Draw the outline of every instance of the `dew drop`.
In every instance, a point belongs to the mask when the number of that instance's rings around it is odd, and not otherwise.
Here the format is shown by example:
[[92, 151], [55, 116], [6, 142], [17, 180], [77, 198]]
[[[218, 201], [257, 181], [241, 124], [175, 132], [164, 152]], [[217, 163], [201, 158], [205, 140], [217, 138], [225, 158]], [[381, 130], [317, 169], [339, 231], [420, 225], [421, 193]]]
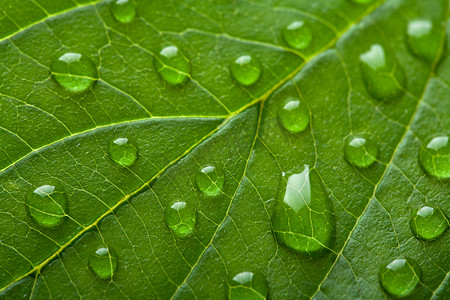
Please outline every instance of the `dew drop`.
[[172, 45], [163, 48], [157, 56], [155, 60], [155, 65], [156, 69], [162, 78], [167, 82], [171, 84], [176, 85], [180, 84], [186, 81], [190, 72], [190, 65], [189, 61], [180, 51], [177, 46]]
[[110, 248], [102, 247], [97, 249], [95, 253], [92, 253], [89, 259], [89, 265], [93, 272], [99, 277], [103, 279], [108, 279], [112, 278], [115, 273], [117, 269], [117, 256], [114, 251]]
[[360, 55], [359, 57], [361, 64], [362, 75], [368, 91], [371, 96], [378, 100], [391, 99], [401, 96], [404, 92], [406, 85], [406, 77], [401, 67], [395, 59], [386, 55], [383, 46], [374, 43], [368, 51]]
[[134, 18], [136, 14], [136, 6], [133, 0], [116, 0], [112, 2], [112, 12], [116, 20], [122, 23], [130, 23]]
[[298, 173], [287, 173], [281, 180], [281, 187], [272, 217], [272, 227], [278, 243], [291, 249], [300, 254], [311, 257], [319, 256], [326, 254], [334, 244], [335, 225], [334, 210], [331, 202], [324, 190], [319, 176], [315, 170], [310, 170], [309, 166], [305, 165], [303, 171]]
[[40, 225], [44, 227], [55, 227], [61, 224], [65, 218], [68, 210], [68, 201], [67, 196], [64, 190], [58, 186], [52, 185], [45, 185], [31, 190], [27, 195], [26, 202], [28, 211], [31, 217]]
[[82, 54], [69, 52], [59, 57], [52, 65], [53, 78], [62, 86], [70, 92], [82, 92], [87, 90], [97, 79], [97, 70], [95, 64], [88, 58]]
[[166, 222], [168, 226], [173, 232], [177, 237], [182, 238], [190, 236], [193, 233], [196, 222], [196, 210], [194, 206], [188, 202], [181, 201], [177, 201], [168, 206], [165, 211], [165, 216]]
[[231, 71], [232, 75], [240, 84], [245, 86], [249, 86], [255, 83], [260, 77], [262, 70], [260, 64], [256, 59], [249, 55], [243, 55], [234, 60], [231, 66]]
[[407, 258], [399, 258], [389, 262], [381, 265], [379, 271], [379, 277], [380, 283], [383, 289], [388, 293], [393, 296], [400, 297], [404, 297], [412, 293], [420, 279], [422, 272], [420, 267], [414, 260]]
[[134, 164], [138, 157], [138, 149], [136, 145], [127, 138], [121, 137], [123, 138], [118, 138], [110, 142], [109, 147], [109, 155], [112, 160], [119, 165], [123, 167], [129, 167]]
[[427, 139], [422, 146], [420, 153], [420, 161], [422, 166], [426, 172], [440, 179], [446, 179], [450, 178], [450, 144], [448, 135], [444, 134], [440, 134], [432, 138]]
[[309, 111], [305, 103], [299, 99], [291, 98], [285, 101], [281, 106], [278, 112], [279, 118], [284, 128], [290, 132], [294, 133], [298, 133], [306, 129], [310, 122], [310, 116]]
[[242, 272], [228, 279], [227, 293], [228, 299], [233, 300], [259, 300], [267, 298], [268, 290], [267, 283], [265, 279], [262, 275], [258, 273], [248, 272]]
[[431, 65], [435, 60], [440, 47], [441, 41], [441, 35], [440, 30], [437, 29], [430, 20], [424, 19], [417, 19], [409, 21], [407, 29], [407, 38], [409, 47], [412, 53], [428, 62]]
[[298, 20], [300, 21], [295, 21], [283, 28], [282, 33], [284, 39], [288, 45], [294, 48], [299, 50], [307, 48], [310, 44], [312, 39], [312, 32], [310, 27], [302, 20]]
[[413, 234], [421, 239], [426, 241], [435, 239], [439, 237], [447, 230], [449, 226], [448, 221], [441, 210], [437, 207], [427, 206], [423, 206], [418, 210], [413, 213], [410, 222], [410, 226]]
[[221, 195], [224, 182], [224, 174], [222, 170], [212, 165], [206, 165], [200, 169], [196, 175], [196, 184], [200, 191], [207, 195], [214, 196]]
[[369, 166], [373, 164], [376, 160], [378, 156], [379, 151], [377, 146], [374, 142], [367, 138], [362, 136], [358, 136], [354, 137], [348, 137], [346, 140], [344, 150], [344, 155], [347, 161], [356, 167], [360, 168], [364, 168]]

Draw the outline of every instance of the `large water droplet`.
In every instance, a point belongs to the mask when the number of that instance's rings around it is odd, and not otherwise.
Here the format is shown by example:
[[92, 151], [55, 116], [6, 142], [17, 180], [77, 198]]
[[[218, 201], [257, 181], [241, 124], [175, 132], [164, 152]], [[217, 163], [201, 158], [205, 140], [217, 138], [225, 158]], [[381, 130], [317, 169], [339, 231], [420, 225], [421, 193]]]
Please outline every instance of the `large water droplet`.
[[114, 251], [110, 248], [102, 247], [97, 249], [94, 254], [93, 252], [89, 258], [89, 265], [93, 272], [99, 277], [103, 279], [109, 279], [113, 277], [117, 269], [117, 256]]
[[136, 6], [133, 0], [114, 0], [111, 5], [112, 12], [116, 20], [122, 23], [130, 23], [134, 18], [136, 14]]
[[268, 290], [267, 284], [265, 279], [262, 275], [258, 273], [248, 272], [242, 272], [232, 277], [228, 280], [227, 293], [228, 299], [233, 300], [259, 300], [267, 298]]
[[272, 217], [272, 226], [278, 243], [287, 247], [300, 254], [311, 257], [322, 255], [328, 252], [334, 243], [335, 225], [334, 213], [332, 204], [321, 183], [321, 179], [315, 170], [310, 170], [309, 166], [305, 165], [303, 171], [296, 173], [286, 174], [282, 177], [280, 191], [276, 205]]
[[299, 99], [291, 98], [285, 101], [281, 106], [278, 113], [280, 121], [285, 129], [293, 133], [297, 133], [302, 131], [306, 129], [310, 122], [310, 116], [309, 111], [305, 103]]
[[163, 48], [157, 56], [155, 63], [156, 69], [159, 73], [162, 78], [169, 83], [175, 85], [185, 82], [187, 78], [190, 73], [190, 65], [189, 61], [180, 51], [177, 46], [172, 45]]
[[95, 64], [90, 59], [83, 55], [78, 53], [66, 53], [57, 59], [52, 65], [53, 78], [63, 87], [72, 92], [82, 92], [87, 90], [97, 78], [97, 70]]
[[450, 178], [450, 144], [448, 135], [444, 134], [436, 136], [432, 138], [427, 139], [422, 146], [420, 153], [420, 161], [422, 166], [429, 174], [441, 179], [446, 179]]
[[237, 58], [231, 65], [231, 72], [233, 77], [242, 85], [247, 86], [254, 84], [260, 77], [262, 71], [261, 67], [259, 63], [256, 59], [249, 55], [244, 55]]
[[173, 232], [177, 237], [182, 238], [190, 236], [193, 233], [196, 222], [196, 210], [194, 206], [188, 202], [180, 201], [173, 203], [166, 208], [165, 213], [166, 222], [168, 226]]
[[109, 155], [112, 160], [118, 164], [123, 167], [129, 167], [133, 165], [138, 157], [138, 149], [136, 145], [127, 138], [118, 138], [110, 142], [109, 147]]
[[417, 56], [422, 58], [428, 62], [429, 64], [433, 63], [439, 50], [441, 43], [441, 35], [440, 30], [436, 28], [430, 20], [424, 19], [417, 19], [409, 21], [407, 31], [407, 38], [409, 47], [412, 52]]
[[375, 44], [367, 51], [359, 56], [361, 64], [362, 75], [368, 91], [371, 96], [378, 100], [391, 99], [401, 96], [404, 92], [406, 85], [406, 77], [401, 67], [395, 59], [385, 54], [384, 48], [380, 44]]
[[345, 142], [344, 153], [346, 160], [356, 167], [361, 168], [367, 167], [374, 163], [378, 156], [379, 151], [377, 146], [374, 142], [367, 138], [362, 136], [357, 136], [355, 137], [348, 137]]
[[379, 277], [380, 283], [384, 290], [388, 293], [394, 296], [399, 297], [403, 297], [408, 295], [412, 293], [420, 279], [422, 271], [420, 267], [414, 260], [405, 258], [399, 258], [389, 262], [381, 265], [379, 271]]
[[437, 238], [440, 236], [448, 229], [449, 225], [448, 221], [441, 210], [437, 207], [427, 206], [423, 206], [417, 211], [413, 212], [410, 222], [410, 226], [412, 231], [414, 235], [424, 240], [432, 240]]
[[30, 215], [38, 224], [44, 227], [55, 227], [62, 223], [66, 216], [68, 209], [68, 200], [65, 191], [60, 187], [53, 185], [43, 185], [43, 186], [30, 190], [26, 199], [27, 208]]
[[312, 32], [310, 27], [302, 20], [298, 20], [300, 21], [295, 21], [288, 25], [289, 26], [284, 27], [282, 31], [283, 37], [287, 44], [292, 47], [299, 50], [307, 48], [311, 42], [312, 38]]
[[196, 175], [196, 184], [200, 191], [207, 195], [214, 196], [221, 194], [224, 182], [224, 174], [221, 168], [218, 168], [212, 165], [206, 165], [200, 169]]

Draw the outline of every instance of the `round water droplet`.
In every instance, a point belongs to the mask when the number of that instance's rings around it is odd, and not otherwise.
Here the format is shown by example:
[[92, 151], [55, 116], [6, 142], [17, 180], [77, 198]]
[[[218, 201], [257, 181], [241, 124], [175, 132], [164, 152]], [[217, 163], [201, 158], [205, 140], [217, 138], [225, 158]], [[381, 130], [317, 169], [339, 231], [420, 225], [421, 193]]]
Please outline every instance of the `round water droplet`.
[[311, 42], [312, 38], [312, 32], [310, 27], [302, 20], [298, 20], [300, 21], [295, 21], [288, 25], [289, 26], [284, 27], [282, 31], [283, 37], [287, 44], [292, 47], [299, 50], [307, 48]]
[[267, 298], [268, 290], [267, 284], [265, 279], [262, 275], [258, 273], [248, 272], [243, 272], [229, 278], [226, 292], [229, 300], [259, 300]]
[[306, 129], [310, 122], [310, 116], [309, 111], [305, 103], [299, 99], [291, 98], [285, 101], [281, 106], [278, 113], [279, 118], [284, 128], [290, 132], [294, 133], [298, 133]]
[[172, 45], [163, 48], [157, 56], [155, 60], [155, 66], [161, 77], [167, 82], [174, 85], [180, 84], [185, 82], [190, 72], [190, 66], [189, 61], [180, 51], [176, 46]]
[[66, 216], [68, 209], [68, 200], [65, 191], [60, 187], [53, 185], [43, 185], [43, 186], [30, 190], [26, 199], [27, 208], [30, 215], [38, 224], [44, 227], [55, 227], [62, 223]]
[[281, 187], [272, 217], [272, 227], [278, 243], [291, 249], [300, 254], [310, 257], [320, 256], [327, 253], [333, 247], [335, 231], [335, 220], [333, 207], [329, 197], [325, 192], [321, 183], [321, 179], [315, 170], [310, 170], [308, 165], [305, 165], [302, 172], [288, 173], [281, 179]]
[[362, 136], [355, 137], [348, 137], [346, 140], [344, 150], [344, 155], [347, 161], [353, 165], [359, 168], [364, 168], [369, 166], [373, 164], [376, 160], [378, 156], [379, 151], [377, 146], [374, 142], [369, 139]]
[[442, 134], [426, 140], [421, 149], [420, 154], [420, 161], [422, 166], [429, 174], [441, 179], [446, 179], [450, 178], [450, 144], [448, 135]]
[[378, 100], [391, 99], [401, 96], [403, 94], [406, 87], [406, 77], [401, 67], [395, 59], [386, 55], [383, 46], [374, 43], [368, 51], [360, 55], [361, 69], [364, 81], [368, 91], [371, 96]]
[[177, 237], [182, 238], [190, 236], [193, 233], [196, 222], [196, 210], [194, 206], [188, 202], [179, 201], [173, 203], [166, 208], [165, 212], [165, 216], [166, 222], [168, 226], [173, 232]]
[[134, 18], [136, 14], [136, 6], [133, 0], [114, 0], [111, 5], [112, 12], [116, 20], [122, 23], [130, 23]]
[[403, 297], [408, 295], [412, 293], [420, 279], [422, 272], [420, 267], [414, 260], [407, 258], [399, 258], [384, 264], [380, 266], [379, 273], [379, 277], [380, 283], [382, 287], [385, 291], [393, 296], [399, 297]]
[[407, 31], [407, 38], [409, 47], [412, 52], [417, 56], [422, 58], [430, 64], [432, 64], [435, 60], [440, 47], [441, 43], [442, 36], [440, 31], [437, 27], [433, 25], [432, 21], [424, 19], [418, 19], [409, 21]]
[[357, 4], [361, 4], [366, 5], [374, 2], [376, 0], [349, 0], [352, 2]]
[[212, 165], [206, 165], [200, 169], [200, 170], [196, 175], [196, 180], [197, 186], [201, 192], [207, 195], [214, 196], [221, 194], [224, 182], [224, 174], [222, 170]]
[[414, 235], [424, 240], [432, 240], [437, 238], [443, 234], [447, 230], [449, 226], [448, 221], [441, 210], [437, 207], [427, 206], [423, 206], [417, 211], [413, 212], [410, 222], [410, 226], [412, 231]]
[[71, 92], [82, 92], [90, 88], [94, 81], [97, 80], [97, 70], [95, 64], [90, 59], [83, 55], [78, 53], [66, 53], [57, 59], [52, 65], [53, 78], [62, 86]]
[[115, 273], [117, 269], [117, 256], [113, 250], [106, 247], [102, 247], [97, 249], [95, 253], [92, 253], [89, 259], [89, 265], [93, 272], [99, 277], [103, 279], [108, 279], [112, 278]]
[[138, 149], [136, 145], [127, 138], [118, 138], [110, 142], [109, 147], [109, 155], [112, 160], [118, 164], [123, 167], [129, 167], [133, 165], [138, 157]]
[[249, 86], [255, 83], [260, 77], [262, 71], [261, 67], [259, 63], [256, 59], [249, 55], [244, 55], [237, 58], [231, 65], [231, 72], [233, 77], [241, 84], [245, 86]]

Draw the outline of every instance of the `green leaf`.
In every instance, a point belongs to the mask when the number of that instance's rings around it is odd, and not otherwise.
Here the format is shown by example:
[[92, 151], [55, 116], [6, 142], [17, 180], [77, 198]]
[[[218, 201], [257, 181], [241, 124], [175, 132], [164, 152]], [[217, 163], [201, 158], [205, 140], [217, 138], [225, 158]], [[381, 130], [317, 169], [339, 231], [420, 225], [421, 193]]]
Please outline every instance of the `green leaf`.
[[[444, 299], [450, 290], [450, 231], [430, 241], [416, 237], [419, 225], [432, 238], [423, 220], [409, 222], [422, 206], [437, 207], [435, 218], [448, 227], [449, 204], [449, 179], [432, 176], [446, 173], [445, 167], [433, 169], [430, 155], [445, 166], [448, 150], [427, 151], [424, 143], [437, 134], [448, 136], [450, 125], [450, 29], [448, 0], [311, 1], [307, 0], [256, 1], [144, 0], [113, 6], [114, 1], [0, 0], [0, 299], [77, 299], [222, 299], [227, 295], [268, 294], [271, 299], [388, 299], [389, 287], [400, 296], [402, 280], [393, 285], [397, 273], [386, 270], [389, 263], [402, 257], [410, 259], [404, 267], [417, 284], [408, 297], [412, 299]], [[335, 232], [318, 255], [285, 247], [293, 241], [277, 243], [271, 217], [286, 186], [284, 175], [311, 169], [313, 176], [302, 177], [319, 197], [332, 201], [323, 213]], [[345, 143], [357, 136], [366, 136], [379, 150], [360, 148], [345, 158]], [[435, 28], [425, 39], [410, 30], [410, 20], [427, 19]], [[76, 53], [84, 63], [52, 70], [55, 61], [67, 53]], [[240, 81], [233, 78], [230, 68], [242, 55], [251, 57], [252, 64], [238, 66]], [[298, 112], [282, 111], [288, 119], [280, 122], [278, 113], [287, 100], [302, 107]], [[75, 85], [83, 83], [83, 91], [70, 92], [57, 82]], [[425, 168], [418, 162], [422, 147], [428, 154]], [[320, 220], [309, 215], [311, 236]], [[309, 125], [295, 126], [297, 118], [304, 118], [309, 113]], [[89, 60], [98, 68], [98, 75], [84, 67]], [[166, 210], [175, 203], [178, 213]], [[416, 21], [415, 26], [428, 26], [426, 22]], [[388, 280], [383, 291], [380, 279]], [[362, 163], [354, 165], [350, 156]]]

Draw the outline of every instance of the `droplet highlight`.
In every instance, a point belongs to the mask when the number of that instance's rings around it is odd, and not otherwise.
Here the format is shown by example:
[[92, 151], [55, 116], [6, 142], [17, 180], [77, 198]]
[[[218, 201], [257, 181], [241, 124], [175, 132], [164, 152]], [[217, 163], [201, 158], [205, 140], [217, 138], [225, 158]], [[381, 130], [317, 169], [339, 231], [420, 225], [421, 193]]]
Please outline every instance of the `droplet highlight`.
[[112, 160], [119, 165], [123, 167], [129, 167], [133, 165], [136, 161], [138, 157], [138, 149], [136, 145], [131, 141], [128, 138], [122, 137], [114, 140], [110, 142], [108, 152], [109, 150], [109, 155]]
[[300, 21], [295, 21], [290, 24], [282, 29], [282, 34], [285, 41], [290, 47], [300, 50], [307, 48], [310, 44], [312, 39], [312, 32], [310, 28], [304, 20], [298, 20]]
[[423, 143], [421, 148], [420, 155], [420, 161], [422, 166], [428, 174], [444, 180], [450, 178], [450, 147], [449, 138], [447, 134], [441, 134], [428, 139]]
[[437, 207], [431, 206], [423, 206], [418, 210], [413, 212], [410, 222], [410, 226], [412, 231], [415, 236], [421, 239], [426, 241], [433, 240], [439, 237], [448, 229], [449, 225], [448, 221], [441, 210]]
[[68, 211], [68, 200], [67, 195], [61, 187], [53, 185], [44, 185], [34, 189], [33, 189], [27, 194], [26, 201], [27, 209], [30, 216], [42, 227], [55, 227], [61, 224], [64, 220]]
[[267, 283], [265, 279], [262, 275], [258, 273], [248, 272], [242, 272], [229, 278], [226, 292], [228, 299], [233, 300], [256, 300], [267, 299], [268, 289]]
[[187, 79], [190, 73], [190, 65], [189, 61], [180, 51], [177, 46], [172, 45], [163, 48], [159, 53], [155, 60], [155, 66], [157, 71], [163, 79], [167, 82], [171, 84], [176, 85], [184, 83]]
[[114, 251], [110, 248], [104, 247], [99, 247], [89, 258], [89, 265], [91, 269], [99, 278], [106, 279], [111, 279], [116, 272], [118, 263], [117, 256]]
[[112, 13], [116, 20], [122, 23], [129, 23], [134, 20], [136, 13], [136, 5], [133, 0], [116, 0], [112, 2], [111, 7]]
[[241, 85], [245, 86], [249, 86], [257, 82], [261, 75], [262, 71], [260, 63], [256, 59], [249, 55], [243, 55], [234, 60], [231, 66], [231, 74]]
[[298, 133], [304, 131], [308, 126], [310, 122], [310, 116], [308, 108], [302, 100], [294, 98], [288, 98], [280, 107], [278, 113], [279, 119], [283, 126], [286, 130], [292, 133]]
[[348, 137], [345, 142], [344, 155], [347, 161], [356, 167], [361, 168], [369, 167], [371, 165], [377, 160], [379, 152], [378, 147], [373, 141], [368, 138], [361, 136], [354, 136], [352, 137]]
[[203, 193], [210, 196], [216, 196], [221, 194], [224, 182], [224, 174], [221, 168], [217, 168], [216, 166], [212, 165], [206, 165], [199, 170], [196, 175], [196, 183], [199, 190]]
[[178, 201], [171, 204], [166, 208], [165, 213], [166, 224], [172, 231], [175, 235], [180, 238], [184, 238], [189, 236], [193, 233], [195, 226], [197, 218], [196, 213], [196, 209], [191, 203], [182, 201]]
[[435, 26], [431, 20], [423, 19], [416, 19], [408, 22], [407, 31], [407, 39], [409, 48], [414, 55], [423, 59], [431, 65], [435, 60], [440, 48], [441, 44], [442, 35], [439, 29]]
[[417, 285], [420, 280], [422, 272], [420, 266], [416, 262], [411, 259], [407, 258], [399, 258], [389, 262], [381, 265], [379, 271], [379, 280], [382, 287], [386, 292], [393, 296], [400, 297], [404, 297], [410, 295], [413, 291]]

